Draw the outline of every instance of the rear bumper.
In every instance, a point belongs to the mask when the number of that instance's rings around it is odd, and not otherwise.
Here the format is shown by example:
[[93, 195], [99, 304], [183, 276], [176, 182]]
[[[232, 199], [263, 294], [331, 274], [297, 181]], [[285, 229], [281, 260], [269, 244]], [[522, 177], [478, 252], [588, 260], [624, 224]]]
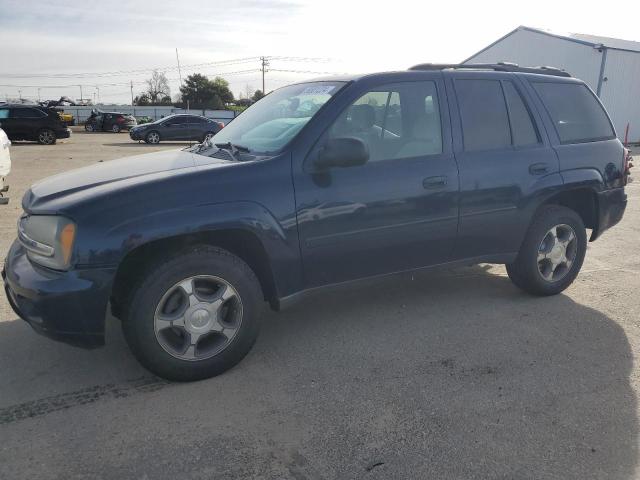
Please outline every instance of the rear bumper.
[[594, 241], [604, 232], [618, 223], [623, 218], [627, 203], [627, 196], [623, 188], [616, 188], [597, 193], [598, 201], [598, 227], [592, 231], [590, 241]]
[[27, 322], [37, 332], [55, 340], [86, 348], [94, 348], [104, 344], [104, 322], [115, 268], [76, 270], [65, 272], [58, 272], [36, 266], [27, 258], [25, 249], [15, 241], [8, 254], [2, 274], [5, 292], [9, 302], [16, 314]]

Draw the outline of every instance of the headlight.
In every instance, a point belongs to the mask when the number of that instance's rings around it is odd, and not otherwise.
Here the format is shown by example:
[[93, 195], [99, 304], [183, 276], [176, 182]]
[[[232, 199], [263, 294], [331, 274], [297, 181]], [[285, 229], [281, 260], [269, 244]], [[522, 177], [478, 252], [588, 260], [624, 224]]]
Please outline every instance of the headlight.
[[33, 261], [43, 266], [58, 270], [67, 270], [70, 264], [76, 232], [76, 225], [69, 219], [61, 216], [39, 215], [25, 215], [18, 221], [18, 239], [27, 251], [28, 257]]

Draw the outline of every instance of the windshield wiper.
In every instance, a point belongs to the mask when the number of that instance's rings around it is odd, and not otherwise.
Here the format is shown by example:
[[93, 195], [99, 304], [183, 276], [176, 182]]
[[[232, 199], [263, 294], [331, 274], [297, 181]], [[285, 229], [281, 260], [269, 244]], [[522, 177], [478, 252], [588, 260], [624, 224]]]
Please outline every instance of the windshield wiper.
[[247, 153], [250, 151], [248, 147], [243, 146], [234, 144], [230, 142], [224, 143], [214, 143], [217, 148], [225, 150], [229, 152], [235, 161], [240, 161], [236, 155], [241, 152]]

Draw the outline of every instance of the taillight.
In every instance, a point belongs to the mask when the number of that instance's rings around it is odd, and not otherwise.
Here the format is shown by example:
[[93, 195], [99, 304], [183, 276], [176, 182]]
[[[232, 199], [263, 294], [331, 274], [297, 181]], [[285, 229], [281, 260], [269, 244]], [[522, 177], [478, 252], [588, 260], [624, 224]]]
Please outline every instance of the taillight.
[[633, 166], [632, 160], [633, 160], [630, 150], [625, 147], [623, 150], [623, 184], [626, 185], [630, 179], [630, 170]]
[[224, 128], [224, 124], [220, 122], [216, 122], [220, 128], [220, 129]]
[[123, 117], [117, 117], [116, 121], [117, 123], [121, 123], [125, 122], [125, 118]]

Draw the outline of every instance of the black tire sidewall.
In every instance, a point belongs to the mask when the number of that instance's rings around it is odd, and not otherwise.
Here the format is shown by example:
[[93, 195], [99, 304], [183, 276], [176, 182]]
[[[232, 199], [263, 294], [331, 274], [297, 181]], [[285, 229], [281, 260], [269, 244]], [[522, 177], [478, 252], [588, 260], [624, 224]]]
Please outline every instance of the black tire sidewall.
[[[233, 367], [244, 358], [254, 344], [260, 328], [260, 319], [263, 303], [259, 284], [253, 273], [242, 260], [223, 250], [206, 248], [180, 254], [171, 260], [149, 270], [146, 277], [134, 290], [123, 324], [123, 330], [127, 341], [136, 358], [150, 371], [166, 379], [176, 381], [193, 381], [211, 377], [220, 374]], [[242, 304], [243, 314], [241, 327], [229, 346], [217, 355], [208, 359], [197, 361], [182, 360], [174, 357], [164, 350], [156, 339], [154, 327], [154, 314], [158, 303], [167, 290], [181, 280], [196, 275], [213, 275], [223, 278], [233, 286], [239, 294]]]
[[[516, 285], [524, 290], [537, 295], [552, 295], [562, 292], [575, 280], [582, 266], [585, 257], [587, 242], [586, 231], [581, 217], [574, 211], [568, 208], [559, 206], [550, 206], [542, 209], [531, 224], [515, 263], [507, 266], [508, 274]], [[570, 225], [576, 234], [577, 242], [577, 249], [576, 256], [569, 272], [558, 281], [550, 282], [542, 278], [538, 269], [538, 249], [546, 233], [553, 227], [562, 224]]]

